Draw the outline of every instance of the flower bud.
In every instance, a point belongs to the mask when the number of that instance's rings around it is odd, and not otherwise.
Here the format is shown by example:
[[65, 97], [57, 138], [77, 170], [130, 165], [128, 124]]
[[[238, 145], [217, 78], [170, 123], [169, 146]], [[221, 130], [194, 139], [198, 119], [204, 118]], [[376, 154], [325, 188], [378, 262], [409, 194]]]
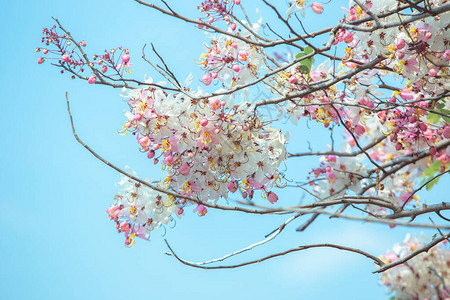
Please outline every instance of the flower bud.
[[233, 71], [238, 72], [240, 70], [240, 66], [236, 64], [235, 63], [232, 67]]
[[446, 139], [450, 139], [450, 126], [446, 126], [443, 130], [443, 135]]
[[425, 131], [427, 130], [427, 125], [424, 123], [420, 123], [419, 125], [419, 129], [424, 132]]
[[138, 112], [135, 116], [135, 118], [138, 122], [139, 121], [142, 119], [143, 115], [139, 113]]
[[45, 60], [43, 57], [39, 57], [38, 62], [38, 64], [42, 64]]
[[278, 197], [274, 192], [270, 191], [267, 195], [267, 200], [268, 198], [269, 202], [273, 204], [274, 203], [278, 201]]
[[432, 145], [429, 149], [429, 151], [431, 155], [436, 155], [437, 151], [435, 147], [433, 146]]
[[151, 150], [147, 152], [147, 157], [150, 159], [154, 157], [155, 155], [155, 151], [153, 150]]
[[297, 82], [297, 78], [294, 76], [290, 76], [289, 81], [290, 84], [295, 84]]
[[428, 75], [431, 77], [435, 77], [437, 75], [437, 71], [433, 68], [429, 69]]
[[318, 14], [322, 14], [322, 13], [324, 9], [322, 5], [316, 2], [313, 2], [311, 5], [311, 7], [314, 13]]
[[198, 212], [200, 216], [204, 216], [207, 212], [206, 206], [205, 208], [202, 204], [199, 204], [197, 208]]
[[446, 49], [443, 54], [443, 58], [448, 61], [450, 61], [450, 49]]
[[236, 29], [236, 24], [234, 23], [232, 23], [230, 27], [232, 31], [235, 31]]
[[82, 47], [86, 47], [86, 43], [83, 39], [80, 43], [80, 44]]
[[208, 120], [205, 118], [204, 118], [200, 121], [200, 125], [203, 127], [204, 127], [208, 124]]
[[208, 74], [203, 75], [201, 79], [201, 80], [204, 84], [208, 86], [209, 85], [210, 85], [212, 81], [212, 77], [211, 73], [206, 73]]
[[105, 73], [106, 73], [108, 68], [107, 67], [106, 65], [103, 65], [101, 69], [102, 72]]
[[62, 54], [62, 60], [65, 62], [69, 62], [69, 55], [68, 54], [64, 54], [63, 56]]
[[95, 75], [93, 75], [89, 77], [88, 82], [90, 84], [94, 84], [96, 81], [97, 80]]

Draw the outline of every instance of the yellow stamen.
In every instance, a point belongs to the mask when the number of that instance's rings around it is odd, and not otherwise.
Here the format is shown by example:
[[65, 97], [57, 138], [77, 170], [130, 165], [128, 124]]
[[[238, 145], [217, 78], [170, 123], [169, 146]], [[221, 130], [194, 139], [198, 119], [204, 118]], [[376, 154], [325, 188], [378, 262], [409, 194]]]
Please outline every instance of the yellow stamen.
[[208, 131], [206, 131], [205, 133], [204, 131], [203, 138], [202, 136], [201, 142], [206, 145], [208, 143], [212, 142], [211, 136], [210, 135]]

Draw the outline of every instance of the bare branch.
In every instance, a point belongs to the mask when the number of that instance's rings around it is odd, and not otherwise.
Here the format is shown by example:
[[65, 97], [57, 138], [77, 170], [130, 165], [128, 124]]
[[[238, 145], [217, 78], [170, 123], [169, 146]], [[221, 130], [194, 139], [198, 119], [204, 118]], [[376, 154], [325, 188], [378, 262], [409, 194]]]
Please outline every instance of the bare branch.
[[240, 264], [224, 266], [205, 266], [190, 262], [181, 258], [177, 255], [175, 253], [167, 241], [165, 240], [166, 244], [169, 248], [170, 252], [177, 260], [186, 265], [197, 268], [206, 269], [230, 269], [237, 268], [253, 264], [262, 262], [266, 260], [281, 256], [294, 252], [301, 251], [314, 248], [332, 248], [355, 253], [359, 254], [373, 260], [374, 263], [380, 266], [384, 266], [384, 264], [381, 260], [374, 256], [368, 253], [361, 250], [349, 247], [326, 243], [322, 244], [316, 244], [301, 246], [282, 252], [270, 255], [259, 259], [246, 262]]

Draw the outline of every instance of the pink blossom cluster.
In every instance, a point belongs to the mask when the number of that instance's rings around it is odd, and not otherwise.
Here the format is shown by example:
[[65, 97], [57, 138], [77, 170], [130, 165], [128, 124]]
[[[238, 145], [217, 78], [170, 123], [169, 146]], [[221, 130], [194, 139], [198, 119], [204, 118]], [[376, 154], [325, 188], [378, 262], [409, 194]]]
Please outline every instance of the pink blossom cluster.
[[[109, 78], [122, 77], [124, 72], [131, 72], [131, 67], [129, 50], [119, 47], [109, 50], [104, 50], [104, 54], [98, 55], [93, 55], [92, 61], [89, 61], [83, 49], [86, 45], [85, 40], [77, 43], [67, 34], [58, 34], [55, 24], [51, 29], [45, 28], [43, 30], [44, 36], [41, 41], [46, 46], [43, 48], [38, 48], [35, 50], [49, 56], [45, 57], [39, 57], [38, 62], [41, 65], [46, 59], [57, 60], [60, 65], [66, 70], [72, 73], [72, 79], [84, 72], [87, 65], [91, 69], [93, 73], [88, 79], [88, 84], [94, 84], [97, 80], [99, 76], [104, 76]], [[64, 73], [63, 69], [60, 73]]]
[[[210, 24], [217, 21], [224, 20], [229, 27], [232, 31], [236, 30], [236, 23], [232, 22], [234, 17], [232, 12], [235, 5], [240, 5], [241, 0], [207, 0], [203, 2], [197, 7], [201, 12], [205, 12], [205, 17], [198, 19], [206, 22]], [[199, 25], [199, 28], [203, 28], [203, 25]]]

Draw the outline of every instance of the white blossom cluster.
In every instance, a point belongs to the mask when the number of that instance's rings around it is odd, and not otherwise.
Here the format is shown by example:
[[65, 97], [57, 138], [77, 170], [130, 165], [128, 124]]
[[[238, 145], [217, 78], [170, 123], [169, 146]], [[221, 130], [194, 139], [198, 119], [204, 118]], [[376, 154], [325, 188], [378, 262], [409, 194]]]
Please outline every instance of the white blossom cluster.
[[[450, 251], [444, 240], [441, 244], [433, 247], [429, 250], [414, 257], [403, 264], [388, 270], [382, 274], [381, 279], [382, 283], [388, 287], [390, 292], [395, 293], [394, 299], [399, 300], [413, 300], [417, 299], [438, 300], [446, 300], [450, 299]], [[380, 258], [387, 263], [391, 263], [408, 255], [412, 252], [425, 246], [426, 241], [422, 238], [415, 237], [408, 234], [403, 242], [394, 246], [393, 248]]]
[[[262, 190], [262, 196], [274, 201], [274, 193], [270, 191], [271, 185], [278, 184], [281, 179], [277, 169], [286, 158], [287, 153], [285, 147], [287, 139], [280, 131], [270, 128], [268, 123], [256, 115], [253, 104], [245, 102], [238, 105], [233, 104], [232, 96], [206, 98], [199, 100], [193, 99], [183, 94], [168, 94], [161, 90], [151, 89], [143, 89], [131, 94], [128, 103], [132, 109], [126, 113], [128, 120], [124, 126], [136, 134], [142, 152], [147, 152], [147, 156], [154, 159], [154, 163], [162, 162], [162, 169], [167, 170], [167, 178], [160, 184], [165, 188], [204, 200], [217, 200], [221, 197], [228, 198], [228, 191], [233, 193], [240, 189], [245, 197], [253, 197], [254, 190]], [[200, 90], [194, 95], [200, 99], [206, 94]]]
[[[121, 180], [118, 184], [122, 187], [120, 191], [115, 197], [116, 202], [107, 211], [110, 219], [114, 221], [119, 232], [123, 232], [125, 236], [125, 244], [130, 247], [134, 245], [136, 236], [143, 239], [149, 239], [151, 231], [158, 228], [162, 225], [167, 225], [172, 219], [173, 213], [179, 217], [183, 214], [183, 209], [177, 203], [174, 197], [163, 193], [160, 193], [125, 176], [122, 176]], [[134, 171], [127, 169], [128, 173], [136, 177], [137, 175]]]

